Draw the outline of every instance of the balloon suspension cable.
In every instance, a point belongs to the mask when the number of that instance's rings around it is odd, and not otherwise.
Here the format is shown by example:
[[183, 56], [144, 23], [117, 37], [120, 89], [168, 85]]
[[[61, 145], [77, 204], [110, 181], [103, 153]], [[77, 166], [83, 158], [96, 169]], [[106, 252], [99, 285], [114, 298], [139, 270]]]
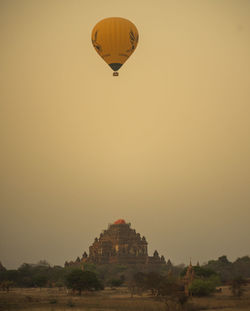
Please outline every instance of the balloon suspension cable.
[[114, 73], [113, 71], [113, 76], [119, 76], [119, 73], [115, 71]]

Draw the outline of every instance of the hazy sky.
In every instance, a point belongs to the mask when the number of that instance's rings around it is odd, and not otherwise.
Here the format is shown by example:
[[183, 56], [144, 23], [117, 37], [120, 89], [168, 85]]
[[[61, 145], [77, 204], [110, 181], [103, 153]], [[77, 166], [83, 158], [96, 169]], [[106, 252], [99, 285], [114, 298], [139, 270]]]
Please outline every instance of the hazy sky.
[[[45, 258], [52, 264], [62, 264], [81, 255], [108, 224], [122, 217], [138, 232], [147, 237], [150, 256], [155, 249], [175, 263], [188, 262], [190, 258], [201, 263], [225, 254], [231, 260], [250, 253], [250, 16], [250, 0], [199, 0], [195, 1], [161, 0], [22, 0], [0, 0], [0, 97], [1, 169], [0, 261], [8, 268], [16, 268], [24, 262], [33, 263]], [[119, 77], [112, 77], [112, 71], [94, 50], [90, 40], [92, 28], [100, 19], [114, 16], [127, 18], [137, 26], [140, 36], [136, 51], [121, 69]]]

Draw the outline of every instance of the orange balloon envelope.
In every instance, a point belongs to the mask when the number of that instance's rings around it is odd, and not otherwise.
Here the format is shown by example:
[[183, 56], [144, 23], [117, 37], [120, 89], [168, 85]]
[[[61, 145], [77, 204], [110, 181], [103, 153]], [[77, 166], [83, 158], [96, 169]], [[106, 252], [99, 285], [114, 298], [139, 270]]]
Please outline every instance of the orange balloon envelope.
[[94, 47], [97, 52], [112, 69], [114, 71], [114, 75], [118, 75], [118, 72], [117, 72], [135, 50], [138, 42], [139, 36], [138, 31], [136, 27], [133, 23], [126, 19], [118, 17], [114, 17], [110, 18], [106, 18], [102, 20], [96, 24], [92, 31], [92, 43]]

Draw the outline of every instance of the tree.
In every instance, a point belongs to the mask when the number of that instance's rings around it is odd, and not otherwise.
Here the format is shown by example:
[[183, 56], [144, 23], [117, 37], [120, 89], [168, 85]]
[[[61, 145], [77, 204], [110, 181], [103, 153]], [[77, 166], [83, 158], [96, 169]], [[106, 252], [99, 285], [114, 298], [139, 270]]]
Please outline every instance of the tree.
[[170, 311], [183, 309], [184, 307], [188, 301], [189, 297], [185, 294], [184, 287], [181, 281], [179, 280], [175, 277], [171, 275], [163, 277], [162, 277], [160, 282], [157, 287], [158, 287], [158, 296], [162, 297], [165, 301], [166, 309]]
[[152, 295], [157, 296], [159, 291], [160, 286], [163, 280], [163, 277], [159, 274], [155, 272], [149, 272], [146, 277], [146, 288], [150, 290], [152, 294]]
[[242, 257], [237, 259], [233, 264], [234, 276], [236, 277], [242, 275], [247, 278], [248, 277], [250, 277], [250, 257], [248, 256], [244, 256]]
[[78, 291], [79, 295], [81, 295], [82, 291], [85, 290], [100, 290], [104, 288], [98, 279], [95, 273], [90, 271], [83, 271], [79, 269], [76, 269], [72, 271], [66, 276], [66, 283], [67, 287], [73, 289], [73, 291]]
[[230, 264], [230, 261], [228, 260], [226, 255], [222, 255], [224, 256], [220, 256], [218, 259], [219, 262], [223, 264]]
[[131, 294], [131, 298], [135, 294], [141, 295], [146, 288], [147, 288], [146, 281], [147, 277], [145, 273], [141, 272], [134, 273], [130, 281], [129, 282], [128, 286]]
[[48, 279], [47, 276], [42, 274], [37, 274], [39, 275], [35, 275], [33, 279], [33, 284], [41, 289], [42, 287], [46, 287], [44, 286], [48, 283]]
[[197, 296], [207, 296], [214, 292], [216, 287], [213, 281], [209, 280], [199, 279], [195, 279], [190, 286], [189, 289], [192, 294], [192, 295]]
[[125, 278], [124, 279], [124, 275], [121, 275], [120, 278], [113, 278], [108, 281], [108, 283], [112, 288], [116, 287], [120, 287], [124, 282]]
[[[210, 268], [199, 266], [193, 266], [195, 276], [204, 278], [208, 278], [212, 276], [216, 276], [218, 275], [215, 271]], [[187, 271], [187, 267], [181, 272], [181, 276], [185, 276]]]
[[208, 261], [208, 264], [204, 267], [214, 270], [220, 277], [222, 282], [226, 282], [232, 279], [232, 278], [235, 274], [233, 263], [232, 263], [228, 260], [226, 255], [222, 255], [224, 256], [220, 256], [217, 260], [212, 260]]
[[243, 295], [244, 291], [243, 285], [244, 287], [247, 283], [245, 279], [240, 276], [235, 278], [231, 281], [231, 290], [233, 295], [239, 297], [241, 297]]

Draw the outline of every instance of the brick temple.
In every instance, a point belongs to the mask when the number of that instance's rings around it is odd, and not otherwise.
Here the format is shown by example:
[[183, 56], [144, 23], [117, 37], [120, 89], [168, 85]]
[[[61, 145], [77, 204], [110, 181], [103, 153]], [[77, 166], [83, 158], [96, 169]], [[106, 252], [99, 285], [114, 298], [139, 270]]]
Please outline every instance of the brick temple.
[[89, 248], [89, 256], [85, 251], [80, 259], [80, 256], [75, 261], [65, 262], [65, 266], [78, 265], [87, 262], [97, 264], [122, 264], [151, 265], [158, 265], [167, 264], [163, 255], [161, 258], [156, 250], [152, 256], [148, 256], [147, 244], [148, 245], [145, 237], [140, 235], [140, 233], [136, 233], [136, 230], [132, 229], [130, 223], [126, 223], [124, 219], [120, 219], [109, 225], [107, 229], [102, 232], [98, 238], [96, 237], [93, 243]]

